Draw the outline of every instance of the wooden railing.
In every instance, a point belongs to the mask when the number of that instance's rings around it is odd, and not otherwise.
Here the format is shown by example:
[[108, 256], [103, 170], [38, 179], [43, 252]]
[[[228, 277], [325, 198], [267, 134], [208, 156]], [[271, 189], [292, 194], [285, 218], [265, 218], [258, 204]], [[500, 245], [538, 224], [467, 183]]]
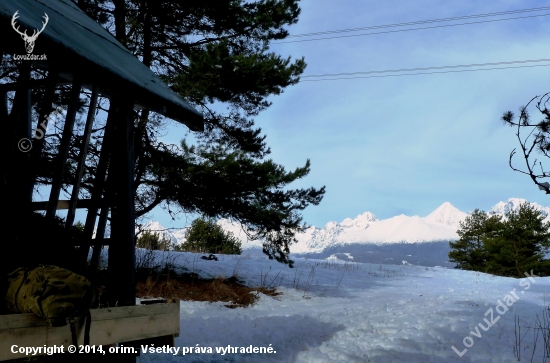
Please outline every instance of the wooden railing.
[[[104, 351], [108, 352], [109, 347], [117, 343], [126, 343], [118, 346], [134, 347], [137, 353], [140, 344], [150, 341], [161, 342], [165, 345], [174, 345], [174, 337], [179, 336], [180, 326], [180, 308], [179, 299], [174, 302], [168, 303], [91, 309], [90, 346], [96, 346], [102, 345]], [[73, 344], [69, 325], [61, 327], [50, 327], [46, 321], [33, 314], [11, 314], [9, 315], [0, 315], [0, 361], [26, 357], [26, 353], [18, 351], [20, 347], [63, 347], [63, 352], [67, 352], [68, 347]], [[84, 337], [84, 318], [76, 318], [78, 343], [83, 345]]]

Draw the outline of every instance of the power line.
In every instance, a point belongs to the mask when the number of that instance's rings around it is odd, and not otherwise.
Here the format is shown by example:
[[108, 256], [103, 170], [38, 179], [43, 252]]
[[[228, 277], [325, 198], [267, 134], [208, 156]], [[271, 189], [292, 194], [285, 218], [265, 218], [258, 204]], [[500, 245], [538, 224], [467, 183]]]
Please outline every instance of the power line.
[[477, 14], [471, 15], [447, 18], [443, 18], [410, 22], [374, 26], [355, 28], [351, 28], [338, 30], [307, 33], [289, 35], [288, 38], [303, 37], [318, 35], [330, 34], [348, 32], [386, 28], [395, 27], [416, 25], [439, 22], [443, 22], [476, 18], [507, 15], [520, 13], [542, 11], [550, 10], [550, 7], [541, 7], [539, 8], [533, 8], [500, 12], [492, 13]]
[[438, 66], [418, 68], [397, 69], [393, 70], [369, 71], [365, 71], [346, 73], [333, 73], [329, 74], [309, 75], [301, 76], [301, 78], [328, 77], [332, 77], [336, 76], [364, 74], [387, 73], [407, 72], [414, 71], [422, 71], [440, 69], [464, 68], [471, 67], [491, 66], [498, 65], [516, 64], [527, 63], [546, 62], [550, 62], [550, 59], [539, 59], [537, 60], [530, 60], [508, 61], [488, 63], [457, 65]]
[[425, 72], [413, 73], [397, 74], [375, 75], [363, 77], [356, 77], [338, 78], [316, 79], [312, 79], [300, 81], [300, 82], [312, 82], [325, 81], [342, 80], [351, 79], [374, 78], [396, 77], [403, 76], [426, 75], [432, 74], [455, 73], [468, 72], [481, 71], [494, 70], [505, 69], [528, 68], [537, 67], [550, 66], [550, 62], [549, 64], [534, 65], [526, 66], [507, 67], [485, 68], [475, 69], [455, 70], [439, 72]]
[[417, 28], [406, 29], [390, 30], [386, 31], [369, 33], [359, 34], [346, 35], [340, 36], [319, 38], [299, 40], [289, 41], [274, 41], [273, 44], [278, 44], [293, 43], [314, 41], [354, 37], [374, 35], [403, 32], [431, 29], [451, 27], [458, 26], [475, 24], [496, 22], [512, 20], [521, 19], [540, 17], [546, 16], [550, 15], [550, 13], [546, 14], [534, 15], [528, 16], [499, 19], [470, 22], [454, 24], [443, 25], [423, 27]]

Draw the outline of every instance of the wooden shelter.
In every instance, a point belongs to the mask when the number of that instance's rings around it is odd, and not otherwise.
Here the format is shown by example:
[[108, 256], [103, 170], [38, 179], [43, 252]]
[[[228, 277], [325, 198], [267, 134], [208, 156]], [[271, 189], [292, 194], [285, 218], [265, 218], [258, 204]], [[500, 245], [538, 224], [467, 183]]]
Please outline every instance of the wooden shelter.
[[[69, 0], [0, 0], [0, 56], [17, 60], [19, 69], [17, 82], [10, 82], [0, 79], [0, 121], [2, 125], [2, 150], [0, 170], [2, 174], [2, 207], [16, 219], [28, 216], [31, 211], [45, 210], [46, 229], [52, 227], [58, 209], [67, 209], [66, 228], [73, 225], [76, 208], [88, 209], [83, 239], [80, 243], [81, 262], [85, 264], [90, 246], [94, 248], [92, 264], [97, 264], [100, 247], [109, 245], [109, 268], [113, 274], [112, 287], [112, 306], [135, 306], [135, 219], [134, 196], [134, 128], [135, 110], [149, 109], [183, 124], [193, 131], [203, 130], [203, 116], [168, 88], [165, 84], [104, 29], [85, 14]], [[43, 150], [44, 138], [39, 135], [47, 129], [55, 92], [59, 87], [71, 85], [55, 168], [52, 172], [52, 183], [49, 199], [42, 201], [33, 201], [33, 190], [36, 182], [37, 162]], [[90, 200], [78, 200], [85, 161], [96, 112], [97, 101], [99, 96], [108, 98], [110, 104], [101, 151]], [[88, 89], [91, 94], [77, 170], [70, 200], [60, 200], [70, 143], [83, 89]], [[16, 249], [7, 254], [3, 245], [4, 258], [1, 262], [5, 266], [25, 263], [18, 254], [25, 248], [17, 245], [17, 230], [9, 236], [15, 239]], [[32, 90], [43, 90], [38, 120], [33, 115]], [[44, 240], [39, 243], [42, 248], [56, 250], [58, 241]], [[111, 235], [109, 239], [103, 237], [109, 214], [111, 219]], [[32, 76], [36, 70], [46, 71], [47, 77], [40, 79]], [[8, 104], [8, 94], [13, 95], [12, 102]], [[93, 240], [94, 227], [98, 232]], [[4, 229], [11, 228], [4, 221]]]

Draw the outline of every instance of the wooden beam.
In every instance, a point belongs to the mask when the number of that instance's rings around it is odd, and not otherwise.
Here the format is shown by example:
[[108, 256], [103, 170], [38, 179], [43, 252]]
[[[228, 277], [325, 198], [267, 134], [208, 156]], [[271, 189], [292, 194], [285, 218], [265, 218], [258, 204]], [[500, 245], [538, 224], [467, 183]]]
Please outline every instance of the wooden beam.
[[[94, 200], [88, 199], [82, 200], [76, 200], [76, 208], [79, 209], [84, 209], [82, 208], [90, 209], [98, 204], [93, 201]], [[39, 201], [37, 202], [32, 202], [31, 207], [33, 211], [48, 210], [49, 201]], [[60, 210], [69, 209], [71, 200], [59, 200], [55, 209]], [[107, 205], [107, 201], [102, 199], [99, 204]]]
[[[56, 88], [58, 87], [70, 85], [73, 83], [73, 78], [70, 74], [66, 73], [59, 73], [56, 78], [54, 84]], [[29, 83], [29, 89], [48, 88], [48, 81], [43, 79], [37, 80], [31, 80]], [[17, 90], [18, 82], [12, 82], [10, 83], [0, 84], [0, 93], [4, 93]], [[83, 82], [82, 87], [90, 91], [93, 91], [93, 89], [97, 84], [94, 79], [91, 79], [92, 82]], [[99, 89], [99, 94], [101, 97], [110, 98], [112, 94], [106, 89]], [[135, 107], [142, 110], [143, 106], [136, 103]]]
[[103, 246], [109, 246], [112, 242], [111, 238], [90, 238], [88, 239], [79, 239], [63, 241], [53, 241], [52, 245], [57, 247], [62, 244], [65, 246], [90, 246], [99, 247], [99, 251]]
[[[91, 197], [93, 204], [88, 211], [85, 223], [84, 234], [84, 238], [92, 238], [96, 222], [99, 205], [95, 203], [98, 202], [103, 198], [107, 172], [110, 159], [110, 155], [115, 131], [116, 121], [116, 117], [115, 112], [109, 112], [106, 123], [105, 130], [95, 177], [94, 178], [93, 188], [91, 192]], [[79, 259], [82, 263], [86, 263], [89, 253], [90, 246], [82, 246], [81, 249]], [[98, 226], [98, 233], [102, 238], [103, 236], [105, 225], [101, 223]]]
[[54, 176], [49, 199], [48, 206], [46, 212], [46, 221], [50, 224], [52, 223], [56, 213], [56, 209], [60, 194], [63, 181], [63, 176], [65, 167], [68, 157], [71, 139], [73, 134], [73, 129], [80, 100], [80, 96], [82, 83], [78, 78], [73, 83], [69, 99], [69, 103], [65, 123], [56, 161], [54, 172]]
[[[100, 212], [99, 221], [97, 227], [96, 238], [100, 237], [104, 237], [109, 211], [110, 209], [108, 205], [103, 205]], [[90, 272], [92, 281], [95, 281], [96, 276], [96, 272], [98, 268], [101, 249], [101, 246], [95, 245], [93, 249], [92, 255], [90, 263]], [[110, 187], [109, 180], [108, 178], [105, 199], [111, 202], [112, 198]], [[84, 245], [83, 248], [87, 248]], [[89, 251], [89, 247], [87, 250]]]
[[[29, 82], [29, 89], [44, 88], [48, 88], [48, 80], [44, 79], [40, 79], [38, 80], [33, 80]], [[18, 82], [12, 82], [10, 83], [0, 84], [0, 92], [4, 92], [15, 91], [17, 90]], [[56, 87], [62, 86], [69, 85], [73, 82], [68, 81], [56, 76], [55, 83]]]
[[[180, 327], [179, 301], [177, 300], [172, 303], [162, 304], [130, 306], [95, 309], [90, 309], [92, 320], [90, 331], [90, 345], [104, 345], [103, 349], [108, 349], [105, 345], [128, 342], [159, 337], [179, 335]], [[42, 347], [63, 346], [65, 353], [72, 342], [69, 326], [59, 327], [50, 327], [45, 320], [33, 314], [14, 314], [10, 315], [0, 315], [0, 361], [26, 357], [21, 353], [11, 353], [12, 344], [21, 347]], [[82, 344], [84, 337], [84, 319], [76, 318], [76, 322], [78, 342]], [[130, 343], [123, 346], [134, 346]]]
[[88, 151], [89, 143], [96, 110], [98, 95], [98, 89], [96, 85], [92, 90], [92, 95], [90, 100], [88, 113], [84, 132], [83, 136], [84, 140], [80, 150], [78, 163], [75, 178], [75, 184], [73, 185], [72, 192], [65, 224], [66, 229], [69, 231], [73, 224], [76, 210], [81, 183], [85, 167], [85, 162]]

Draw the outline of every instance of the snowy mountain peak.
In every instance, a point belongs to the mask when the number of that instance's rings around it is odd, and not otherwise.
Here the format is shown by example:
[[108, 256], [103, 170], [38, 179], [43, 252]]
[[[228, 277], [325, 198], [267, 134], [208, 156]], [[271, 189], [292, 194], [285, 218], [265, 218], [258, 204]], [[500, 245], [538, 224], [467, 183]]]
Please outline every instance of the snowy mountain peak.
[[431, 213], [427, 216], [422, 218], [427, 222], [446, 225], [454, 228], [458, 227], [460, 221], [462, 221], [466, 218], [467, 214], [461, 211], [455, 207], [449, 202], [445, 202]]
[[347, 218], [343, 220], [340, 224], [343, 227], [351, 227], [360, 228], [364, 229], [367, 228], [370, 224], [372, 222], [378, 221], [378, 219], [373, 213], [369, 212], [366, 212], [357, 216], [355, 219]]
[[158, 236], [162, 239], [170, 240], [171, 242], [176, 243], [178, 242], [178, 239], [164, 226], [160, 223], [156, 221], [150, 221], [140, 225], [136, 228], [136, 232], [142, 231], [142, 233], [147, 231]]
[[[489, 210], [488, 214], [492, 214], [505, 215], [511, 211], [519, 209], [519, 206], [523, 203], [528, 202], [524, 199], [518, 198], [509, 198], [506, 202], [502, 202], [502, 201], [498, 203]], [[536, 207], [540, 207], [537, 203], [531, 203]]]
[[340, 224], [334, 221], [331, 221], [327, 223], [324, 228], [326, 229], [330, 229], [337, 228], [339, 225]]
[[[521, 204], [529, 201], [521, 198], [510, 198], [505, 202], [499, 202], [488, 211], [487, 214], [492, 215], [497, 215], [506, 216], [509, 212], [518, 210]], [[550, 207], [543, 207], [537, 203], [533, 202], [529, 204], [531, 204], [534, 208], [542, 213], [542, 215], [546, 216], [545, 221], [550, 221]]]
[[160, 222], [154, 221], [149, 221], [145, 223], [140, 225], [141, 229], [141, 230], [156, 231], [161, 231], [166, 230], [166, 226], [165, 228]]

